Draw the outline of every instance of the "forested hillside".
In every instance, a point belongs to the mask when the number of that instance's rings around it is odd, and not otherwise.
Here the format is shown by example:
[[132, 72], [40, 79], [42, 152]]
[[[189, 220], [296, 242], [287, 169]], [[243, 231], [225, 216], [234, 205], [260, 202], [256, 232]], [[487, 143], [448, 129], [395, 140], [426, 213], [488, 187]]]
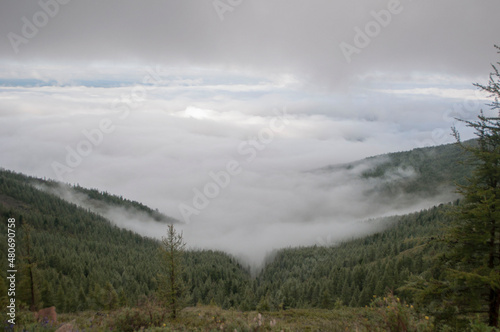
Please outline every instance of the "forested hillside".
[[[363, 169], [358, 176], [368, 183], [372, 184], [367, 191], [366, 195], [375, 195], [383, 201], [388, 201], [398, 196], [411, 194], [420, 197], [427, 197], [437, 195], [444, 191], [452, 193], [455, 189], [455, 184], [463, 184], [466, 176], [470, 175], [473, 169], [472, 165], [462, 163], [469, 155], [456, 144], [448, 144], [433, 147], [419, 148], [408, 151], [385, 154], [368, 158], [352, 163], [328, 166], [317, 171], [333, 173], [357, 167]], [[474, 145], [476, 141], [471, 140], [463, 144]], [[375, 182], [370, 180], [379, 180]]]
[[[273, 261], [265, 268], [257, 279], [257, 293], [262, 304], [267, 304], [273, 308], [322, 308], [329, 309], [337, 306], [346, 305], [355, 307], [368, 305], [375, 296], [383, 296], [391, 292], [401, 293], [397, 289], [404, 284], [411, 275], [419, 275], [430, 268], [430, 259], [440, 249], [440, 245], [435, 243], [429, 244], [430, 240], [438, 235], [449, 222], [451, 205], [448, 204], [404, 216], [387, 218], [386, 222], [390, 223], [389, 228], [377, 234], [345, 242], [337, 246], [329, 247], [318, 247], [290, 248], [279, 251]], [[405, 299], [408, 294], [399, 294]]]
[[[223, 253], [211, 251], [188, 251], [185, 256], [185, 280], [189, 295], [189, 304], [214, 302], [225, 308], [233, 307], [251, 310], [258, 308], [276, 309], [281, 308], [331, 308], [335, 305], [365, 306], [376, 295], [382, 295], [401, 286], [411, 274], [420, 274], [428, 268], [427, 258], [435, 247], [420, 248], [446, 224], [448, 204], [405, 216], [388, 218], [385, 222], [391, 225], [386, 231], [364, 238], [348, 241], [333, 247], [312, 247], [281, 249], [255, 280], [232, 258]], [[151, 295], [158, 289], [157, 274], [161, 271], [157, 253], [159, 244], [156, 240], [145, 238], [117, 227], [98, 215], [87, 211], [32, 186], [27, 177], [3, 170], [0, 174], [0, 213], [4, 219], [15, 217], [19, 227], [28, 222], [33, 229], [30, 233], [32, 243], [39, 301], [45, 306], [54, 305], [61, 311], [107, 308], [136, 304], [141, 295]], [[23, 231], [17, 235], [22, 249], [26, 247]], [[2, 251], [6, 252], [6, 243], [1, 243]], [[26, 301], [29, 294], [23, 294]]]
[[60, 197], [66, 200], [73, 201], [78, 205], [88, 208], [101, 215], [111, 208], [121, 208], [126, 211], [131, 215], [141, 215], [155, 221], [165, 223], [177, 223], [178, 220], [168, 216], [139, 202], [129, 200], [120, 196], [112, 195], [104, 191], [100, 191], [97, 189], [89, 189], [76, 185], [72, 186], [54, 181], [48, 181], [30, 177], [30, 181], [36, 187]]
[[[25, 271], [27, 258], [27, 233], [22, 227], [26, 223], [33, 229], [29, 232], [31, 249], [30, 258], [34, 263], [36, 299], [40, 306], [56, 306], [59, 312], [92, 309], [110, 309], [126, 305], [135, 305], [140, 297], [152, 294], [158, 289], [157, 276], [160, 271], [160, 262], [158, 253], [159, 241], [142, 237], [130, 231], [118, 228], [102, 217], [52, 195], [33, 186], [33, 179], [13, 172], [2, 170], [0, 174], [0, 214], [5, 221], [9, 218], [16, 218], [18, 253], [17, 264], [24, 263], [20, 268], [20, 283], [26, 285], [28, 275]], [[186, 286], [193, 295], [189, 304], [209, 303], [212, 298], [228, 306], [241, 300], [237, 297], [242, 293], [243, 285], [249, 278], [248, 273], [234, 259], [223, 253], [211, 251], [188, 251], [185, 256], [186, 263], [185, 276]], [[26, 303], [31, 299], [28, 289], [24, 286], [18, 299]], [[3, 257], [7, 256], [7, 241], [1, 241], [0, 246]], [[2, 222], [0, 231], [6, 234], [6, 222]], [[2, 273], [7, 270], [4, 265]], [[43, 180], [37, 180], [38, 184]]]
[[[378, 233], [362, 238], [349, 240], [330, 247], [319, 246], [281, 249], [276, 252], [255, 278], [236, 260], [225, 253], [207, 250], [186, 251], [183, 260], [182, 278], [184, 286], [183, 305], [214, 304], [226, 309], [269, 311], [293, 309], [326, 309], [367, 306], [376, 298], [393, 292], [404, 301], [412, 301], [412, 295], [400, 289], [411, 277], [424, 274], [432, 267], [432, 258], [442, 251], [442, 243], [430, 240], [440, 235], [452, 218], [450, 212], [459, 201], [406, 215], [367, 221], [383, 225]], [[19, 277], [20, 291], [18, 300], [26, 305], [33, 299], [29, 291], [29, 268], [33, 272], [36, 306], [41, 307], [56, 305], [58, 312], [79, 312], [85, 310], [111, 310], [122, 307], [129, 307], [158, 299], [160, 292], [159, 274], [164, 270], [159, 255], [160, 242], [117, 227], [97, 213], [68, 202], [46, 189], [62, 187], [57, 183], [33, 178], [9, 171], [0, 170], [0, 214], [4, 220], [16, 218]], [[390, 187], [397, 186], [399, 192], [431, 192], [434, 184], [453, 180], [459, 182], [467, 175], [471, 166], [450, 166], [464, 156], [453, 146], [442, 146], [418, 152], [397, 153], [386, 156], [360, 176], [382, 178], [394, 169], [412, 167], [420, 176], [405, 183], [400, 180], [394, 182], [386, 181], [388, 194], [394, 193]], [[171, 219], [139, 203], [104, 193], [79, 187], [65, 187], [86, 196], [90, 203], [101, 207], [109, 205], [142, 211], [166, 226]], [[6, 256], [7, 244], [5, 240], [0, 245], [2, 255]], [[6, 222], [0, 224], [1, 232], [6, 232]], [[419, 153], [422, 159], [411, 157], [415, 153]], [[187, 243], [194, 248], [195, 243]]]

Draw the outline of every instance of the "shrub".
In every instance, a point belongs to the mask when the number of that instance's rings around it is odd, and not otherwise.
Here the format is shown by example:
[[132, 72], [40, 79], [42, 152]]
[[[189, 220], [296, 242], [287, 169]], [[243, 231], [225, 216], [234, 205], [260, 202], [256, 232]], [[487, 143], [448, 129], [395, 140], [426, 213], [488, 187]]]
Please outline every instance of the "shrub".
[[165, 309], [158, 307], [148, 307], [147, 310], [144, 308], [125, 308], [119, 311], [114, 321], [114, 329], [125, 332], [132, 332], [140, 329], [141, 327], [146, 328], [156, 326], [161, 326], [164, 324], [165, 316]]
[[403, 331], [432, 331], [433, 329], [432, 318], [425, 316], [419, 315], [413, 306], [405, 303], [391, 293], [385, 297], [381, 298], [379, 297], [374, 299], [371, 304], [371, 307], [378, 311], [380, 314], [382, 328], [387, 331], [392, 331], [396, 332]]

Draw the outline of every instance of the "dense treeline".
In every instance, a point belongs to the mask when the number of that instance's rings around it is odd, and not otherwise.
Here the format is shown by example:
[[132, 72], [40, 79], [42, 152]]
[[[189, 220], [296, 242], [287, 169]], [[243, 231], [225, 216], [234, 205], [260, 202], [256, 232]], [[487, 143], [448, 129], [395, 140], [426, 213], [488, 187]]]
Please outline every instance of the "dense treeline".
[[[408, 151], [387, 154], [366, 159], [366, 161], [377, 159], [383, 160], [383, 162], [379, 163], [373, 168], [363, 173], [363, 176], [367, 178], [374, 177], [382, 177], [388, 173], [393, 172], [398, 169], [411, 169], [415, 171], [419, 182], [419, 186], [411, 187], [407, 187], [407, 192], [427, 192], [433, 190], [442, 185], [453, 186], [455, 182], [463, 183], [466, 176], [470, 175], [473, 169], [472, 165], [462, 163], [470, 155], [456, 144], [447, 144], [443, 145], [424, 148], [419, 148]], [[472, 146], [478, 143], [476, 140], [471, 140], [464, 143], [468, 146]]]
[[[150, 296], [158, 289], [157, 278], [160, 268], [158, 253], [159, 242], [116, 227], [100, 216], [31, 186], [31, 179], [22, 175], [7, 171], [0, 171], [0, 216], [5, 221], [0, 224], [0, 232], [7, 234], [6, 226], [8, 218], [16, 218], [17, 259], [16, 264], [22, 268], [18, 276], [21, 284], [26, 284], [27, 274], [21, 263], [26, 263], [26, 232], [22, 226], [27, 223], [31, 226], [30, 237], [32, 250], [31, 257], [34, 265], [36, 300], [38, 306], [46, 306], [55, 305], [60, 312], [93, 309], [109, 309], [127, 305], [135, 305], [140, 298]], [[193, 295], [188, 304], [208, 303], [212, 300], [228, 306], [239, 303], [242, 285], [249, 280], [248, 273], [233, 259], [224, 253], [211, 251], [188, 251], [185, 256], [185, 276], [186, 286]], [[23, 287], [19, 299], [27, 304], [31, 301], [27, 288]], [[6, 258], [7, 248], [7, 241], [1, 241], [0, 245], [2, 256]]]
[[[155, 285], [153, 277], [156, 273], [155, 255], [151, 255], [157, 247], [155, 242], [141, 237], [129, 231], [120, 229], [98, 215], [82, 209], [59, 198], [34, 188], [26, 179], [17, 174], [3, 171], [0, 176], [0, 189], [1, 197], [0, 214], [4, 220], [16, 218], [18, 250], [18, 264], [21, 263], [26, 246], [22, 227], [24, 223], [28, 223], [32, 229], [30, 236], [33, 249], [32, 258], [36, 265], [36, 285], [39, 299], [45, 306], [56, 305], [62, 311], [72, 311], [95, 307], [112, 307], [118, 305], [118, 293], [123, 304], [136, 300], [140, 294], [149, 294]], [[2, 232], [6, 232], [6, 224], [1, 223]], [[4, 242], [1, 249], [6, 250]], [[27, 277], [21, 273], [20, 278]]]
[[[442, 227], [449, 222], [451, 205], [443, 205], [427, 210], [399, 217], [388, 218], [387, 222], [393, 225], [379, 233], [359, 239], [348, 241], [334, 247], [318, 247], [292, 248], [279, 251], [273, 261], [267, 265], [257, 280], [257, 297], [259, 304], [276, 308], [332, 308], [339, 305], [360, 306], [368, 305], [374, 296], [383, 296], [392, 291], [397, 293], [399, 287], [404, 285], [411, 275], [418, 275], [430, 268], [430, 259], [441, 249], [438, 243], [429, 244], [429, 240], [441, 232]], [[410, 294], [400, 293], [404, 298]]]
[[[321, 171], [330, 172], [348, 170], [361, 165], [365, 165], [369, 168], [361, 173], [361, 178], [366, 180], [369, 188], [367, 194], [375, 195], [380, 200], [380, 204], [390, 203], [393, 199], [410, 194], [420, 197], [427, 197], [437, 195], [446, 191], [450, 193], [456, 190], [455, 184], [465, 184], [465, 179], [474, 170], [474, 165], [463, 163], [470, 155], [454, 143], [438, 146], [414, 149], [410, 151], [391, 153], [368, 158], [352, 163], [326, 167]], [[477, 140], [471, 140], [463, 143], [469, 147], [477, 144]], [[381, 180], [376, 182], [370, 180]], [[373, 183], [377, 184], [370, 187]]]
[[76, 194], [83, 194], [81, 196], [86, 204], [99, 210], [99, 208], [120, 207], [132, 213], [142, 213], [156, 221], [172, 224], [179, 221], [162, 213], [156, 209], [153, 209], [139, 202], [135, 201], [129, 200], [121, 196], [112, 195], [105, 191], [101, 191], [97, 189], [87, 189], [77, 184], [72, 186], [51, 180], [44, 180], [32, 177], [28, 177], [31, 183], [40, 185], [44, 188], [52, 189], [54, 193], [68, 192]]
[[[411, 276], [420, 275], [431, 267], [431, 259], [441, 248], [439, 243], [429, 241], [449, 222], [452, 205], [443, 205], [417, 213], [372, 221], [385, 225], [385, 229], [374, 235], [345, 242], [332, 247], [309, 247], [282, 249], [255, 279], [235, 259], [224, 253], [209, 250], [187, 251], [184, 256], [184, 268], [183, 279], [187, 295], [186, 305], [215, 303], [224, 308], [238, 308], [244, 310], [272, 310], [292, 308], [334, 308], [342, 305], [365, 306], [376, 296], [382, 296], [391, 290], [396, 292]], [[158, 274], [162, 271], [158, 253], [159, 241], [142, 237], [132, 232], [118, 228], [102, 217], [32, 186], [33, 178], [7, 171], [0, 171], [0, 214], [3, 220], [13, 217], [17, 219], [19, 260], [27, 243], [20, 227], [25, 223], [31, 225], [32, 259], [34, 263], [37, 304], [45, 306], [55, 305], [61, 313], [91, 309], [99, 310], [135, 305], [144, 299], [154, 297], [158, 290]], [[28, 304], [30, 294], [21, 294], [19, 299]], [[399, 295], [410, 300], [410, 295], [399, 290]], [[6, 243], [0, 243], [1, 252], [6, 254]], [[91, 191], [95, 200], [100, 199], [98, 191]], [[6, 232], [6, 223], [2, 222], [0, 232]], [[26, 278], [26, 273], [21, 272], [19, 278]], [[112, 198], [118, 203], [125, 200]]]
[[104, 191], [100, 191], [97, 189], [87, 189], [77, 185], [76, 186], [70, 187], [77, 192], [85, 194], [91, 204], [104, 204], [110, 206], [118, 206], [123, 207], [131, 211], [138, 211], [144, 213], [153, 219], [160, 222], [169, 223], [177, 223], [177, 220], [161, 213], [156, 209], [154, 210], [143, 204], [139, 202], [129, 200], [120, 196], [112, 195]]

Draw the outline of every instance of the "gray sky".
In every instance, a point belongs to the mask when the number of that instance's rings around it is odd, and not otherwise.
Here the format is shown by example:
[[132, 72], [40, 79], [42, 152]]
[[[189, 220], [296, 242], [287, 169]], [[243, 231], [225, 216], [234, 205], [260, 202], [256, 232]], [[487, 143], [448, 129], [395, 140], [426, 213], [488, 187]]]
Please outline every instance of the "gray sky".
[[[496, 15], [500, 6], [497, 1], [423, 1], [401, 0], [396, 14], [391, 14], [389, 21], [360, 53], [354, 56], [351, 65], [347, 65], [339, 45], [342, 41], [354, 45], [355, 26], [363, 30], [374, 18], [371, 13], [387, 10], [392, 1], [290, 1], [238, 0], [240, 4], [221, 14], [222, 21], [213, 3], [229, 3], [225, 0], [215, 1], [93, 1], [61, 0], [64, 4], [46, 0], [52, 9], [44, 11], [38, 1], [7, 1], [0, 4], [1, 60], [18, 62], [24, 65], [43, 62], [88, 65], [92, 63], [149, 63], [178, 66], [244, 70], [260, 74], [292, 75], [312, 85], [348, 85], [355, 75], [365, 75], [372, 72], [391, 72], [403, 77], [413, 72], [436, 73], [471, 77], [482, 76], [492, 60], [492, 44], [497, 42], [498, 22]], [[39, 32], [18, 47], [19, 52], [15, 53], [6, 35], [11, 32], [23, 37], [23, 17], [33, 24], [39, 22]], [[37, 15], [39, 11], [53, 13], [53, 18], [48, 15]]]
[[[391, 207], [383, 211], [362, 200], [367, 184], [357, 182], [355, 174], [322, 176], [303, 173], [330, 164], [347, 162], [382, 153], [451, 142], [450, 129], [456, 117], [472, 119], [488, 98], [478, 93], [471, 83], [487, 81], [491, 63], [499, 60], [493, 45], [498, 43], [500, 2], [494, 0], [392, 1], [264, 1], [260, 0], [172, 1], [110, 1], [46, 0], [38, 1], [2, 1], [0, 7], [0, 167], [97, 188], [143, 202], [183, 221], [182, 206], [192, 206], [197, 192], [213, 181], [213, 174], [227, 171], [228, 163], [237, 162], [239, 173], [230, 176], [230, 182], [183, 227], [189, 245], [224, 249], [258, 262], [266, 252], [281, 246], [318, 243], [318, 238], [336, 239], [369, 231], [352, 221], [417, 208], [433, 202], [417, 202], [415, 206]], [[465, 139], [472, 135], [462, 128]]]

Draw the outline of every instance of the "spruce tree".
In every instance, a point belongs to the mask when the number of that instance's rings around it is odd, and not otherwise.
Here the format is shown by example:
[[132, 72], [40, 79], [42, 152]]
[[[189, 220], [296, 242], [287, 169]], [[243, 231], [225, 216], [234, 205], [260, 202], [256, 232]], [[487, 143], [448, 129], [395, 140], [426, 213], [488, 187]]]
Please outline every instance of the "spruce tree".
[[33, 311], [37, 310], [40, 303], [40, 297], [39, 280], [34, 255], [33, 245], [31, 236], [32, 228], [27, 222], [24, 222], [22, 226], [22, 230], [24, 234], [22, 240], [21, 263], [20, 267], [19, 296], [20, 300], [28, 304], [30, 310]]
[[[470, 162], [476, 164], [476, 169], [466, 185], [458, 186], [459, 193], [463, 195], [464, 201], [457, 214], [457, 222], [449, 234], [447, 240], [450, 250], [446, 258], [450, 264], [446, 274], [451, 290], [447, 298], [464, 313], [486, 311], [488, 315], [488, 324], [495, 327], [499, 327], [500, 291], [500, 116], [486, 116], [482, 111], [476, 121], [460, 120], [469, 127], [474, 129], [477, 139], [473, 144], [461, 144], [459, 132], [455, 128], [453, 132], [458, 142], [471, 157]], [[489, 105], [493, 110], [499, 109], [498, 97], [500, 97], [500, 76], [497, 68], [494, 64], [488, 86], [475, 84], [482, 90], [491, 94], [496, 100]]]
[[161, 257], [163, 262], [163, 266], [166, 274], [161, 276], [160, 291], [166, 301], [171, 314], [170, 315], [172, 319], [176, 319], [178, 310], [182, 307], [182, 299], [184, 287], [182, 282], [183, 264], [183, 255], [185, 247], [185, 243], [183, 241], [182, 233], [177, 233], [173, 225], [172, 224], [168, 226], [166, 237], [162, 237], [161, 246]]
[[78, 303], [77, 310], [80, 311], [87, 309], [87, 297], [82, 287], [80, 285], [78, 293]]
[[102, 300], [101, 300], [104, 305], [105, 310], [113, 310], [117, 308], [118, 307], [119, 299], [118, 295], [112, 284], [108, 281], [105, 285], [104, 289], [102, 293]]
[[0, 305], [3, 309], [4, 308], [11, 302], [9, 302], [8, 293], [8, 288], [5, 280], [7, 279], [2, 275], [0, 273]]

